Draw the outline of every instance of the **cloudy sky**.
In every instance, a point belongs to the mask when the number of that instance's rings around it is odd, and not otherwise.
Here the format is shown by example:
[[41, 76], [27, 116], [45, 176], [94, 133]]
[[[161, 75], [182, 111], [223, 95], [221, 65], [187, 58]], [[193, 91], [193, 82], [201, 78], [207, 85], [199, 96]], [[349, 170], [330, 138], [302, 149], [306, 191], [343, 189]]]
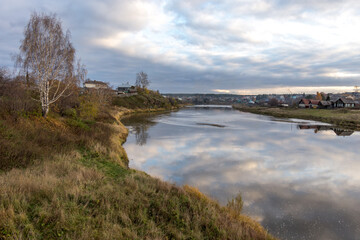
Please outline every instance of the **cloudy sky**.
[[318, 90], [329, 92], [336, 92], [352, 90], [354, 85], [360, 85], [360, 0], [224, 0], [214, 1], [192, 0], [60, 0], [0, 0], [0, 65], [12, 67], [11, 55], [18, 52], [19, 43], [22, 38], [25, 25], [29, 19], [32, 11], [56, 13], [62, 20], [64, 28], [72, 32], [72, 40], [78, 55], [87, 66], [89, 78], [108, 82], [115, 86], [125, 82], [134, 83], [136, 73], [142, 70], [148, 73], [151, 83], [150, 87], [165, 93], [171, 92], [175, 93], [186, 92], [216, 93], [311, 92]]

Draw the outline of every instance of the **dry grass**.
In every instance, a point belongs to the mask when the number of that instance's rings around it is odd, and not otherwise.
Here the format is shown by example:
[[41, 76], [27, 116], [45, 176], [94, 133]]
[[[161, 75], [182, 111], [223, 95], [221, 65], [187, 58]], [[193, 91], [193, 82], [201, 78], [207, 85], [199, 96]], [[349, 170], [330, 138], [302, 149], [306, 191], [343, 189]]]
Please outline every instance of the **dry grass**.
[[178, 103], [176, 100], [169, 98], [164, 98], [160, 93], [145, 89], [146, 90], [140, 89], [138, 91], [138, 95], [136, 95], [128, 97], [115, 97], [113, 100], [113, 105], [120, 107], [123, 107], [129, 109], [169, 109], [178, 107]]
[[[55, 118], [46, 120], [38, 119], [26, 119], [21, 122], [2, 121], [1, 136], [13, 135], [7, 139], [6, 151], [12, 152], [13, 156], [24, 157], [20, 153], [24, 146], [29, 146], [27, 150], [33, 158], [32, 164], [25, 164], [26, 168], [15, 168], [7, 166], [6, 171], [0, 174], [0, 239], [273, 239], [259, 224], [244, 216], [235, 214], [190, 186], [178, 187], [151, 177], [145, 173], [128, 169], [126, 154], [121, 146], [127, 135], [127, 130], [119, 121], [121, 114], [102, 122], [68, 124], [67, 119]], [[40, 127], [43, 135], [36, 137]], [[15, 142], [20, 142], [21, 146], [17, 146]], [[2, 137], [2, 144], [6, 142]], [[81, 124], [86, 124], [86, 128]]]

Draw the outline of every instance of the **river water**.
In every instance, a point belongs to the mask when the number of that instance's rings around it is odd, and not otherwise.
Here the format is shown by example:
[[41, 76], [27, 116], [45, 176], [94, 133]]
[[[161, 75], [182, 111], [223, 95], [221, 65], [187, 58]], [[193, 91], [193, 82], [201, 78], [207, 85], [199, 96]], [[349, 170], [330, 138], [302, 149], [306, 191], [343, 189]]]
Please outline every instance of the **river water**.
[[360, 133], [336, 128], [324, 123], [295, 119], [281, 119], [236, 111], [228, 107], [212, 106], [208, 107], [196, 106], [165, 114], [149, 114], [135, 115], [122, 121], [131, 130], [124, 146], [130, 160], [130, 167], [144, 171], [155, 177], [181, 185], [187, 184], [195, 187], [223, 204], [240, 192], [244, 201], [244, 213], [258, 221], [272, 234], [282, 239], [315, 239], [319, 240], [344, 239], [360, 239]]

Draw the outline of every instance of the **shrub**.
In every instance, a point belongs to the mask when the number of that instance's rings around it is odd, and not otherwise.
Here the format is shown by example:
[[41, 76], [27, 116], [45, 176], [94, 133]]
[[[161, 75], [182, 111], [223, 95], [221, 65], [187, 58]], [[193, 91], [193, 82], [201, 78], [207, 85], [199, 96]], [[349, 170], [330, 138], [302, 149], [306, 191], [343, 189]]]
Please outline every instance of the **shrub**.
[[94, 119], [97, 117], [99, 109], [99, 105], [97, 101], [96, 96], [90, 94], [87, 94], [80, 96], [80, 104], [78, 109], [79, 111], [79, 116], [84, 119]]
[[9, 115], [15, 117], [22, 115], [26, 115], [28, 113], [34, 113], [39, 111], [39, 103], [33, 100], [34, 94], [31, 90], [28, 90], [29, 86], [25, 84], [25, 82], [20, 78], [15, 79], [8, 76], [0, 76], [0, 114], [4, 116], [5, 115]]
[[75, 118], [77, 117], [77, 113], [75, 109], [73, 108], [68, 108], [63, 111], [63, 116], [69, 117], [71, 118]]
[[227, 203], [227, 206], [230, 210], [232, 212], [236, 215], [240, 215], [243, 207], [243, 202], [240, 192], [238, 195]]
[[66, 121], [69, 126], [77, 128], [83, 130], [87, 131], [90, 130], [90, 127], [84, 122], [79, 119], [67, 119], [67, 121]]

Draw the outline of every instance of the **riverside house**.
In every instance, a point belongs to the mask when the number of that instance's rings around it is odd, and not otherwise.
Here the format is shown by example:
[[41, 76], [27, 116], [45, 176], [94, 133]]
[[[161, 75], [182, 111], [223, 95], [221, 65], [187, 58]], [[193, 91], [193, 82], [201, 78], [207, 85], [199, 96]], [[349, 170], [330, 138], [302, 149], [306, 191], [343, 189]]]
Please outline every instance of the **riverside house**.
[[84, 82], [84, 88], [87, 89], [108, 89], [109, 87], [107, 83], [99, 81], [93, 80], [88, 80]]
[[117, 93], [118, 95], [125, 94], [133, 94], [137, 93], [136, 87], [134, 86], [132, 86], [128, 83], [124, 84], [123, 84], [117, 88]]
[[124, 84], [123, 84], [117, 88], [118, 94], [123, 94], [128, 93], [131, 87], [132, 86], [128, 83]]
[[318, 108], [324, 109], [328, 109], [333, 108], [333, 104], [335, 104], [331, 101], [319, 101]]
[[352, 100], [344, 98], [340, 98], [336, 101], [324, 101], [309, 99], [301, 99], [298, 104], [298, 107], [301, 108], [319, 108], [323, 109], [340, 108], [353, 108], [358, 107], [359, 104], [356, 102]]
[[309, 108], [318, 108], [319, 104], [320, 101], [318, 100], [309, 100]]
[[317, 100], [307, 99], [304, 98], [299, 101], [298, 106], [300, 108], [318, 108], [319, 102], [321, 101]]
[[339, 108], [354, 108], [355, 106], [355, 102], [352, 100], [344, 98], [340, 98], [335, 102], [334, 107]]
[[309, 108], [309, 105], [310, 101], [311, 100], [307, 99], [304, 98], [300, 100], [298, 104], [298, 107], [301, 108]]

